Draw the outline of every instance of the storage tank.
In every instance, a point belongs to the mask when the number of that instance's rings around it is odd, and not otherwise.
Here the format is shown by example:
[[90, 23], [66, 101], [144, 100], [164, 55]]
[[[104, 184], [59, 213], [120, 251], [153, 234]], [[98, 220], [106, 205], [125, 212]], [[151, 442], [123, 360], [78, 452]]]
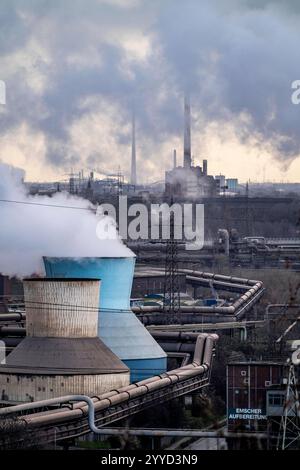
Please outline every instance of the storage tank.
[[98, 313], [100, 281], [95, 279], [29, 279], [24, 281], [24, 291], [26, 314], [26, 337], [7, 358], [7, 364], [0, 366], [0, 385], [1, 401], [22, 402], [41, 400], [69, 394], [75, 394], [98, 395], [112, 389], [128, 385], [130, 381], [129, 368], [98, 338]]
[[47, 277], [70, 277], [75, 278], [94, 277], [101, 278], [101, 290], [99, 318], [99, 336], [103, 341], [130, 369], [132, 382], [138, 381], [166, 371], [167, 365], [167, 357], [165, 353], [130, 309], [130, 299], [135, 263], [135, 256], [119, 258], [106, 257], [96, 258], [63, 258], [43, 257]]

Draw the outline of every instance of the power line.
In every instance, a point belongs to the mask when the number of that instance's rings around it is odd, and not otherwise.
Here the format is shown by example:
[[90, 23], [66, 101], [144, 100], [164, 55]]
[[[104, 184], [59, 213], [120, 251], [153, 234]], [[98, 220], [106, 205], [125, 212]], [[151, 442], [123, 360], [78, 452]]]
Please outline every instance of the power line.
[[[30, 306], [31, 309], [41, 310], [46, 309], [44, 310], [54, 309], [64, 311], [71, 311], [76, 309], [77, 313], [79, 311], [95, 311], [99, 312], [103, 311], [112, 312], [131, 312], [131, 308], [127, 309], [116, 308], [98, 307], [100, 308], [81, 305], [69, 304], [46, 302], [26, 301], [26, 305]], [[15, 304], [7, 304], [7, 306], [12, 308], [19, 305], [19, 303]], [[14, 313], [13, 311], [8, 313]], [[0, 321], [1, 319], [1, 313], [0, 315]]]
[[9, 203], [19, 204], [28, 205], [39, 206], [55, 208], [73, 209], [76, 210], [86, 210], [91, 211], [92, 208], [83, 207], [79, 207], [67, 206], [55, 204], [49, 204], [32, 202], [20, 201], [16, 200], [0, 199], [0, 202]]

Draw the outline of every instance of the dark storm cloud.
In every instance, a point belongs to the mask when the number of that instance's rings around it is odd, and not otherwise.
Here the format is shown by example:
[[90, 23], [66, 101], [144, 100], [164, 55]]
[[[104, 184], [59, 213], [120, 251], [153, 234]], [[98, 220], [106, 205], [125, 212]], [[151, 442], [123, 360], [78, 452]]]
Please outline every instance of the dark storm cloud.
[[291, 83], [299, 74], [300, 50], [297, 44], [299, 25], [291, 22], [289, 17], [269, 8], [272, 2], [265, 2], [268, 8], [258, 10], [244, 6], [237, 9], [229, 8], [229, 1], [225, 11], [216, 9], [217, 2], [209, 5], [195, 1], [188, 1], [184, 8], [178, 1], [172, 8], [172, 16], [169, 8], [162, 12], [158, 21], [157, 28], [160, 33], [159, 40], [164, 50], [164, 54], [172, 64], [174, 73], [178, 83], [194, 92], [194, 98], [208, 119], [227, 119], [236, 117], [241, 113], [249, 113], [250, 119], [246, 128], [244, 123], [236, 129], [240, 137], [249, 138], [255, 132], [261, 133], [263, 139], [272, 143], [279, 158], [292, 158], [299, 154], [300, 143], [298, 129], [299, 109], [291, 104]]
[[[299, 32], [298, 2], [291, 2], [245, 0], [211, 1], [188, 0], [142, 1], [126, 8], [119, 5], [97, 0], [50, 1], [36, 0], [2, 1], [0, 10], [1, 38], [0, 51], [3, 56], [12, 55], [14, 70], [7, 77], [8, 99], [8, 111], [0, 116], [0, 124], [3, 132], [25, 122], [45, 135], [47, 144], [47, 157], [52, 164], [65, 166], [71, 157], [68, 153], [69, 131], [73, 122], [93, 110], [93, 105], [81, 107], [82, 100], [91, 96], [103, 96], [124, 110], [124, 122], [130, 121], [131, 105], [135, 101], [139, 129], [154, 142], [162, 142], [181, 132], [182, 114], [181, 96], [187, 88], [192, 95], [194, 109], [200, 110], [205, 122], [234, 120], [237, 134], [244, 142], [254, 135], [262, 142], [273, 146], [274, 154], [281, 159], [291, 160], [299, 154], [300, 138], [298, 127], [300, 108], [291, 104], [291, 82], [299, 77], [300, 49], [297, 45]], [[47, 86], [38, 94], [26, 79], [27, 70], [21, 67], [13, 54], [33, 42], [40, 45], [50, 59], [38, 54], [29, 57], [33, 71], [47, 79]], [[119, 30], [121, 36], [136, 31], [144, 32], [152, 41], [152, 50], [145, 60], [128, 60], [121, 41], [115, 41]], [[74, 148], [72, 154], [73, 161], [81, 159]], [[124, 132], [116, 138], [124, 143]], [[246, 114], [248, 119], [239, 119]], [[126, 66], [130, 73], [125, 73]]]
[[16, 9], [14, 4], [9, 0], [2, 0], [0, 8], [0, 53], [7, 53], [12, 51], [16, 48], [22, 45], [28, 34], [28, 30], [22, 19], [19, 15]]
[[278, 0], [244, 0], [246, 5], [252, 8], [263, 9], [269, 6], [274, 7], [278, 6], [291, 12], [298, 13], [296, 14], [300, 13], [300, 5], [298, 0], [290, 0], [286, 1]]

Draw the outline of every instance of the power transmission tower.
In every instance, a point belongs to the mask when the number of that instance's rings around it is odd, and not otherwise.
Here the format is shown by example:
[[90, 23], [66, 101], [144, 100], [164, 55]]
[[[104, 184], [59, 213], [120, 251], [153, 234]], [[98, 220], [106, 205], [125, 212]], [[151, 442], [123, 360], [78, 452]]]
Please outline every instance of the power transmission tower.
[[[163, 308], [165, 312], [174, 314], [179, 313], [180, 309], [180, 286], [178, 272], [178, 246], [176, 238], [175, 240], [174, 219], [174, 214], [172, 211], [170, 214], [170, 236], [167, 242], [166, 251], [165, 268], [164, 291]], [[171, 207], [173, 204], [173, 198], [171, 198]]]
[[277, 450], [285, 450], [294, 444], [298, 443], [298, 449], [300, 444], [300, 415], [299, 394], [297, 388], [297, 380], [295, 372], [295, 365], [290, 361], [288, 379], [283, 410], [283, 414], [281, 418], [280, 427], [277, 444]]

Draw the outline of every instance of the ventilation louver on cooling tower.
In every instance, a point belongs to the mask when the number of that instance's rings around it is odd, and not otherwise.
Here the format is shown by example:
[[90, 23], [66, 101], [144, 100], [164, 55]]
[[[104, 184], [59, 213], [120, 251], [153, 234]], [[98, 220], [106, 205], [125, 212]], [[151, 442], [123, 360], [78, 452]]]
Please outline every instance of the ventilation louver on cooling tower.
[[129, 370], [113, 352], [98, 338], [98, 314], [100, 281], [96, 279], [29, 279], [24, 281], [24, 292], [27, 323], [26, 324], [27, 336], [7, 358], [7, 364], [0, 367], [0, 392], [3, 400], [14, 401], [27, 401], [44, 399], [62, 395], [79, 393], [88, 395], [99, 394], [109, 390], [129, 384]]
[[167, 361], [165, 353], [130, 309], [130, 297], [133, 279], [135, 260], [135, 256], [123, 258], [60, 258], [44, 257], [44, 261], [47, 277], [83, 278], [94, 277], [101, 278], [101, 284], [99, 336], [108, 347], [131, 369], [131, 381], [141, 380], [166, 371]]

